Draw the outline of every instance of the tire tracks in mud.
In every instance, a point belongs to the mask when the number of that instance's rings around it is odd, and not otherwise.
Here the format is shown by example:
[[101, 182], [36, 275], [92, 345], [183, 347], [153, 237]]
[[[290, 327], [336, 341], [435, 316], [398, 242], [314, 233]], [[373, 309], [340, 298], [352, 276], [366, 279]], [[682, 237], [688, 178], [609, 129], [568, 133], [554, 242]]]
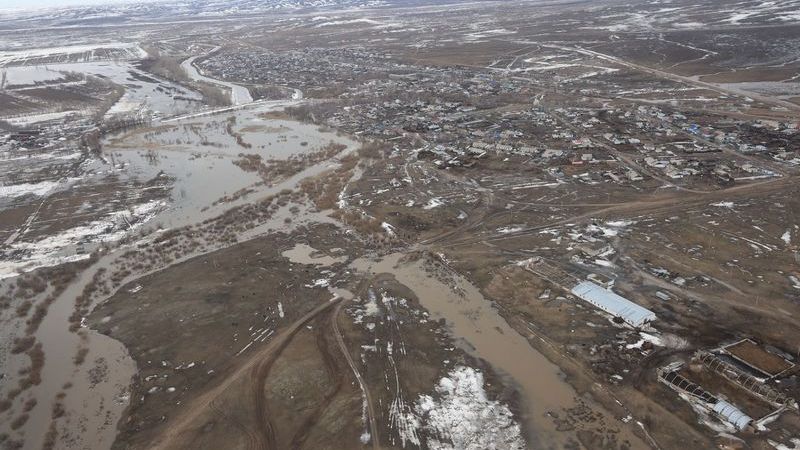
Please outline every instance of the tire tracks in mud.
[[[341, 389], [343, 376], [334, 356], [330, 351], [331, 344], [328, 340], [328, 335], [323, 331], [328, 327], [316, 327], [316, 344], [325, 365], [327, 373], [331, 377], [332, 387], [325, 393], [320, 404], [315, 410], [300, 426], [293, 436], [289, 448], [296, 449], [301, 448], [308, 437], [308, 433], [317, 423]], [[260, 440], [253, 450], [272, 449], [277, 449], [274, 430], [269, 417], [269, 410], [264, 393], [264, 386], [272, 366], [279, 356], [281, 351], [289, 344], [296, 333], [292, 333], [277, 353], [254, 369], [255, 378], [251, 387], [256, 403], [256, 415], [259, 419], [260, 431]], [[372, 445], [373, 450], [379, 450], [378, 428], [374, 406], [367, 386], [348, 350], [338, 326], [338, 317], [346, 300], [339, 298], [328, 303], [336, 303], [335, 307], [323, 318], [316, 315], [306, 320], [300, 325], [304, 325], [314, 319], [327, 320], [336, 340], [336, 345], [341, 352], [358, 383], [365, 398]]]
[[[333, 299], [317, 306], [275, 336], [270, 343], [237, 368], [214, 387], [204, 393], [185, 405], [182, 412], [172, 420], [170, 426], [153, 441], [149, 448], [156, 450], [187, 448], [186, 441], [182, 441], [183, 435], [195, 428], [195, 421], [210, 409], [218, 412], [214, 403], [226, 390], [245, 377], [249, 376], [252, 389], [258, 386], [261, 394], [256, 396], [256, 403], [262, 405], [261, 414], [256, 417], [260, 419], [265, 417], [268, 412], [264, 399], [263, 386], [270, 367], [300, 329], [310, 321], [333, 306], [341, 303], [341, 299]], [[254, 449], [265, 449], [274, 448], [274, 431], [269, 421], [261, 424], [255, 438], [250, 439], [250, 447]]]
[[306, 418], [297, 430], [292, 438], [289, 448], [294, 449], [301, 449], [308, 437], [308, 433], [319, 421], [321, 417], [341, 390], [343, 383], [343, 368], [337, 363], [337, 359], [334, 354], [338, 352], [338, 347], [336, 343], [330, 341], [330, 336], [325, 332], [330, 324], [330, 322], [336, 318], [336, 309], [320, 319], [329, 322], [315, 328], [316, 332], [316, 344], [326, 368], [326, 372], [331, 381], [331, 386], [323, 396], [319, 406]]
[[355, 377], [358, 382], [365, 399], [367, 407], [367, 413], [370, 430], [372, 446], [373, 450], [379, 450], [379, 437], [375, 411], [370, 393], [364, 380], [353, 360], [345, 343], [342, 335], [339, 329], [337, 320], [342, 306], [345, 302], [339, 302], [334, 310], [332, 321], [332, 328], [340, 349], [343, 354]]

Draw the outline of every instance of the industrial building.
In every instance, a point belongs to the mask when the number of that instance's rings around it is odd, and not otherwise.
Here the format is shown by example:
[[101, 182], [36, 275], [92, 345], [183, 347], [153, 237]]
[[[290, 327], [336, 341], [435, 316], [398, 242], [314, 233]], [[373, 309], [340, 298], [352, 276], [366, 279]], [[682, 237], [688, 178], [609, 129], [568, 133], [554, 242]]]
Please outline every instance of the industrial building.
[[728, 402], [723, 400], [718, 400], [712, 407], [713, 411], [718, 414], [721, 418], [735, 427], [737, 431], [741, 431], [747, 428], [753, 421], [753, 419], [743, 412], [740, 409]]
[[653, 312], [630, 301], [621, 296], [590, 281], [582, 281], [571, 289], [572, 293], [583, 300], [608, 313], [623, 320], [627, 323], [634, 327], [640, 327], [647, 323], [655, 320], [656, 316]]

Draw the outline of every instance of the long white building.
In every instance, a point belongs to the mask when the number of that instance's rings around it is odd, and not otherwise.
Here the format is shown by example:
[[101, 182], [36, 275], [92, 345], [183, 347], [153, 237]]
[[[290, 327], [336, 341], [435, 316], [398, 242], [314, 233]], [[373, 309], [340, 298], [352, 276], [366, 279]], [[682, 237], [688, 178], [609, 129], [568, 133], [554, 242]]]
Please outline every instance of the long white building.
[[656, 315], [651, 311], [625, 298], [590, 281], [582, 281], [570, 290], [574, 295], [602, 310], [616, 317], [619, 317], [627, 323], [635, 327], [640, 327], [649, 322], [656, 320]]

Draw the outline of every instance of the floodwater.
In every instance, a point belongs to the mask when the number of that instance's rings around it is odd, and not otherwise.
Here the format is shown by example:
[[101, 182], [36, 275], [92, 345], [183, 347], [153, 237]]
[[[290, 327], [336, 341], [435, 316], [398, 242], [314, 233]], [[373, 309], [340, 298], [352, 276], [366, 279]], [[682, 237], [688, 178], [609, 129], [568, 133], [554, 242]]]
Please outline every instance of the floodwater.
[[[184, 69], [191, 79], [218, 85], [230, 90], [231, 102], [234, 105], [239, 105], [253, 102], [252, 96], [247, 88], [236, 84], [213, 78], [208, 77], [201, 74], [194, 64], [195, 60], [205, 55], [199, 55], [197, 56], [191, 57], [181, 63], [181, 67]], [[211, 54], [218, 49], [219, 48], [212, 50]]]
[[[229, 208], [257, 198], [296, 188], [302, 180], [336, 166], [335, 159], [316, 164], [289, 178], [267, 185], [254, 173], [247, 173], [232, 163], [243, 153], [257, 153], [265, 159], [281, 159], [316, 150], [331, 141], [346, 145], [345, 154], [355, 150], [358, 143], [306, 124], [262, 118], [261, 114], [296, 102], [303, 94], [297, 90], [293, 100], [247, 104], [241, 109], [224, 113], [205, 111], [202, 119], [191, 115], [200, 110], [199, 94], [145, 74], [125, 61], [55, 64], [36, 69], [21, 67], [7, 68], [6, 77], [27, 83], [59, 81], [55, 74], [75, 72], [105, 77], [126, 87], [126, 93], [109, 113], [147, 108], [164, 116], [190, 114], [167, 125], [135, 131], [131, 140], [112, 145], [106, 140], [105, 161], [96, 160], [89, 163], [87, 173], [103, 174], [110, 171], [122, 176], [144, 181], [163, 176], [172, 178], [174, 187], [169, 205], [150, 221], [168, 228], [197, 223], [224, 213]], [[110, 268], [123, 248], [102, 258], [79, 276], [51, 306], [36, 334], [45, 354], [42, 382], [25, 394], [37, 399], [24, 426], [26, 449], [40, 449], [50, 424], [53, 402], [62, 392], [66, 394], [62, 401], [68, 415], [58, 421], [60, 432], [68, 432], [57, 447], [103, 449], [110, 448], [116, 436], [116, 425], [129, 401], [131, 379], [137, 370], [124, 345], [84, 327], [77, 334], [67, 330], [76, 299], [100, 268]], [[275, 230], [286, 230], [305, 223], [333, 221], [328, 217], [301, 204], [298, 212], [283, 208], [264, 224], [240, 235], [244, 241]], [[296, 258], [308, 258], [317, 265], [339, 261], [331, 256], [316, 256], [316, 250], [297, 248]], [[243, 188], [253, 189], [253, 194], [237, 201], [213, 203]], [[250, 147], [244, 149], [226, 129], [230, 115], [236, 118], [233, 128]], [[14, 358], [4, 370], [8, 375], [24, 368], [13, 366], [26, 363], [23, 358]], [[88, 350], [83, 364], [77, 367], [74, 360], [80, 347]], [[238, 101], [252, 102], [239, 89], [235, 89]], [[139, 278], [139, 274], [126, 279], [123, 284]]]
[[[69, 317], [74, 311], [75, 299], [90, 281], [98, 268], [107, 266], [116, 255], [107, 255], [85, 272], [62, 293], [50, 307], [36, 334], [36, 339], [42, 346], [45, 356], [41, 383], [30, 388], [29, 394], [38, 400], [23, 428], [26, 436], [23, 449], [40, 449], [51, 422], [53, 400], [61, 393], [66, 394], [61, 402], [70, 415], [68, 424], [60, 419], [58, 432], [65, 432], [78, 448], [110, 448], [116, 435], [116, 424], [128, 403], [131, 380], [136, 371], [135, 364], [122, 344], [115, 340], [87, 328], [81, 328], [79, 333], [68, 332]], [[84, 363], [78, 367], [74, 361], [80, 347], [88, 349]], [[88, 433], [78, 433], [70, 431], [83, 428]], [[13, 366], [13, 360], [9, 370], [20, 369]]]
[[16, 66], [0, 70], [0, 88], [19, 86], [29, 86], [38, 83], [52, 82], [63, 78], [64, 74], [48, 66]]
[[[266, 161], [279, 160], [314, 151], [331, 142], [345, 145], [348, 152], [356, 148], [357, 143], [333, 133], [320, 131], [316, 126], [289, 121], [263, 119], [260, 115], [276, 106], [255, 104], [250, 108], [228, 113], [179, 120], [153, 129], [139, 129], [128, 135], [112, 136], [106, 143], [106, 150], [118, 170], [124, 167], [124, 173], [143, 181], [159, 176], [167, 176], [174, 179], [172, 197], [168, 208], [157, 215], [154, 220], [162, 226], [172, 228], [196, 223], [221, 214], [225, 210], [256, 198], [278, 193], [283, 189], [294, 189], [302, 179], [318, 174], [330, 167], [331, 162], [327, 161], [314, 165], [287, 179], [265, 184], [257, 173], [244, 171], [233, 163], [244, 154], [258, 154]], [[234, 132], [239, 133], [250, 148], [242, 148], [226, 130], [229, 117], [235, 117]], [[231, 199], [234, 194], [242, 189], [252, 190], [245, 198]], [[226, 196], [232, 200], [224, 202], [218, 202]], [[102, 164], [95, 170], [106, 170]], [[152, 152], [142, 151], [146, 148], [153, 148]]]
[[[74, 301], [99, 268], [109, 268], [123, 248], [105, 256], [78, 278], [51, 306], [36, 336], [46, 355], [42, 383], [29, 391], [38, 401], [24, 427], [26, 437], [25, 448], [38, 449], [50, 424], [52, 401], [62, 390], [67, 394], [63, 402], [71, 422], [64, 428], [75, 430], [77, 421], [86, 433], [70, 436], [80, 448], [104, 449], [110, 448], [116, 436], [116, 425], [129, 401], [131, 379], [138, 370], [122, 343], [83, 327], [80, 335], [68, 331], [69, 317], [74, 309]], [[219, 215], [236, 203], [230, 203], [208, 208], [214, 201], [240, 187], [259, 184], [256, 176], [244, 172], [230, 162], [230, 158], [214, 156], [199, 157], [184, 149], [159, 149], [159, 158], [154, 162], [136, 151], [113, 151], [124, 155], [115, 162], [122, 162], [128, 175], [145, 179], [160, 172], [176, 177], [174, 197], [169, 207], [151, 221], [170, 227], [194, 223]], [[287, 206], [278, 211], [272, 218], [256, 228], [240, 234], [240, 240], [248, 240], [275, 230], [287, 231], [306, 223], [333, 221], [329, 217], [309, 209], [307, 205], [298, 205], [300, 210], [293, 214]], [[335, 165], [331, 160], [310, 167], [298, 174], [272, 186], [261, 185], [256, 195], [270, 195], [285, 189], [295, 189], [303, 178], [315, 175]], [[341, 259], [331, 256], [317, 256], [314, 248], [298, 247], [289, 251], [293, 258], [306, 258], [314, 264], [331, 264]], [[84, 364], [77, 368], [73, 359], [81, 347], [89, 349]], [[338, 137], [339, 142], [350, 144], [345, 152], [356, 149], [355, 143]], [[320, 138], [326, 141], [336, 135], [320, 132]], [[125, 280], [122, 284], [135, 280], [140, 274]], [[291, 225], [284, 222], [284, 218], [292, 218]], [[108, 170], [103, 164], [94, 169]], [[23, 367], [8, 367], [15, 372]], [[63, 389], [66, 383], [71, 383], [70, 389]]]
[[289, 258], [290, 262], [311, 265], [317, 265], [325, 267], [330, 266], [336, 263], [341, 263], [347, 260], [347, 256], [339, 256], [335, 257], [327, 254], [323, 254], [309, 245], [302, 243], [297, 243], [293, 248], [282, 252], [282, 256]]
[[[426, 270], [421, 260], [406, 262], [402, 261], [404, 254], [396, 253], [376, 261], [365, 259], [356, 260], [352, 266], [360, 272], [390, 273], [401, 283], [412, 289], [422, 305], [436, 318], [445, 318], [456, 341], [463, 340], [467, 344], [465, 350], [486, 361], [503, 376], [509, 377], [517, 387], [522, 397], [523, 421], [521, 425], [527, 429], [529, 437], [529, 446], [533, 448], [564, 448], [569, 434], [557, 430], [552, 420], [547, 415], [548, 411], [562, 414], [562, 409], [574, 406], [577, 393], [564, 379], [558, 367], [537, 351], [501, 317], [479, 290], [467, 280], [455, 274], [448, 274], [445, 281]], [[634, 442], [634, 448], [647, 448], [644, 444], [637, 446], [638, 440], [634, 437], [624, 436]]]
[[107, 112], [106, 116], [140, 110], [146, 108], [161, 116], [169, 116], [194, 112], [201, 107], [202, 96], [197, 92], [189, 90], [174, 83], [157, 78], [138, 69], [130, 61], [95, 61], [71, 63], [48, 64], [43, 66], [16, 66], [4, 68], [7, 88], [16, 84], [18, 89], [24, 90], [26, 86], [32, 86], [35, 82], [57, 83], [66, 72], [102, 77], [124, 87], [126, 92]]
[[169, 116], [186, 113], [198, 110], [201, 106], [202, 97], [199, 93], [187, 89], [174, 83], [159, 79], [136, 68], [131, 63], [120, 61], [100, 62], [65, 64], [50, 67], [59, 70], [70, 71], [106, 77], [112, 81], [125, 87], [125, 93], [119, 101], [112, 106], [106, 115], [135, 111], [143, 108], [147, 108], [161, 116]]

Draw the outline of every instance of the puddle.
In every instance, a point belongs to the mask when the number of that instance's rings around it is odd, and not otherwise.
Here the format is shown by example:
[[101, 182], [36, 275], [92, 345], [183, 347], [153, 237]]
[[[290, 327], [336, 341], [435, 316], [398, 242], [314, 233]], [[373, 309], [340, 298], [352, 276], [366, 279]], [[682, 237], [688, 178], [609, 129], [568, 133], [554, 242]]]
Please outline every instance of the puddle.
[[298, 243], [291, 249], [282, 252], [282, 256], [287, 257], [293, 263], [297, 263], [311, 265], [319, 265], [325, 267], [330, 266], [336, 263], [341, 263], [347, 260], [347, 256], [340, 256], [336, 257], [321, 253], [321, 252], [306, 244]]

